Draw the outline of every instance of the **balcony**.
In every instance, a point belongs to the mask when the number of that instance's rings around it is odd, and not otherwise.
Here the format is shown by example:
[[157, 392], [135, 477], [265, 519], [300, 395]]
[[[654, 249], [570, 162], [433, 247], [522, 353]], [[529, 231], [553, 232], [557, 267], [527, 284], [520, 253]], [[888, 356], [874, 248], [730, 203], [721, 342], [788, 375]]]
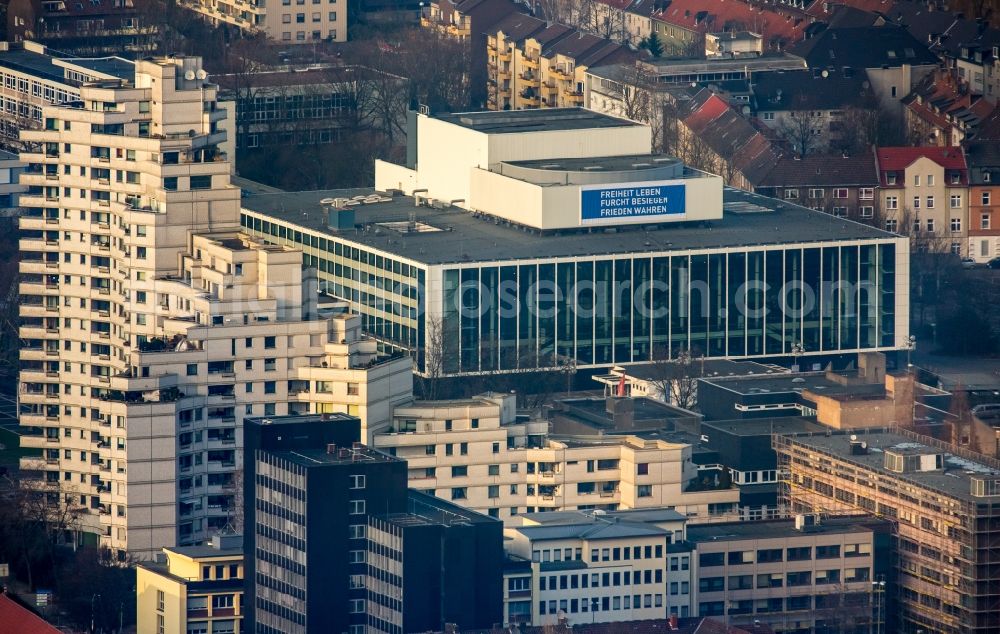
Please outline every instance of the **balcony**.
[[572, 103], [582, 103], [584, 98], [584, 94], [580, 91], [572, 90], [564, 90], [563, 94], [566, 99]]
[[535, 58], [524, 56], [521, 61], [522, 65], [526, 68], [536, 70], [539, 68], [539, 59]]

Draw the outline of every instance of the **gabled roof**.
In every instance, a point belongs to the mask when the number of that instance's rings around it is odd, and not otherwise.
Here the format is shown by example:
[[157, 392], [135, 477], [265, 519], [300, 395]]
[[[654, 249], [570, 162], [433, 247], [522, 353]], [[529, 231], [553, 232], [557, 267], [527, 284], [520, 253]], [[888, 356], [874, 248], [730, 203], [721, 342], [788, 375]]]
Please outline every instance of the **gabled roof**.
[[958, 126], [970, 136], [974, 136], [979, 124], [990, 116], [995, 106], [981, 95], [970, 93], [949, 71], [938, 71], [928, 75], [902, 102], [911, 114], [930, 125], [943, 130]]
[[544, 21], [538, 19], [527, 15], [519, 14], [512, 14], [499, 22], [492, 30], [494, 33], [503, 33], [508, 40], [516, 42], [520, 42], [538, 32], [545, 29], [546, 25]]
[[0, 594], [0, 631], [21, 634], [60, 634], [60, 630], [51, 625], [42, 618], [5, 594]]
[[[965, 151], [967, 162], [969, 166], [969, 182], [974, 185], [990, 184], [994, 185], [1000, 182], [1000, 144], [990, 141], [973, 141], [965, 145]], [[984, 172], [990, 172], [989, 182], [985, 179]]]
[[800, 39], [808, 22], [802, 14], [785, 7], [766, 8], [758, 6], [753, 6], [737, 0], [673, 0], [667, 7], [652, 14], [653, 19], [682, 28], [689, 31], [701, 33], [734, 30], [748, 30], [762, 34], [766, 48], [775, 42], [790, 44]]
[[751, 183], [755, 184], [761, 181], [781, 155], [766, 138], [743, 117], [734, 111], [726, 101], [706, 88], [696, 93], [686, 107], [683, 123], [687, 127], [716, 154], [722, 157], [730, 158], [734, 167]]
[[764, 72], [754, 75], [753, 87], [756, 109], [760, 111], [837, 110], [847, 108], [872, 106], [872, 95], [864, 71], [846, 72], [835, 69], [831, 71], [809, 70]]
[[777, 161], [773, 168], [761, 182], [759, 186], [772, 187], [826, 187], [877, 186], [878, 179], [874, 156], [870, 152], [855, 156], [829, 155], [807, 155], [801, 158], [783, 157]]
[[873, 26], [871, 27], [829, 28], [812, 38], [804, 41], [792, 48], [790, 52], [805, 59], [810, 68], [842, 67], [846, 66], [857, 69], [865, 69], [887, 67], [897, 67], [907, 64], [916, 66], [925, 65], [937, 65], [939, 59], [903, 28], [892, 26]]
[[901, 173], [919, 159], [926, 158], [949, 170], [962, 171], [962, 184], [967, 184], [967, 165], [963, 150], [958, 147], [878, 147], [875, 152], [878, 170], [883, 185], [888, 185], [884, 175], [888, 172], [894, 172]]
[[[886, 14], [889, 19], [905, 28], [919, 41], [927, 43], [932, 50], [944, 52], [951, 56], [955, 56], [960, 52], [962, 45], [975, 41], [980, 38], [980, 26], [972, 19], [967, 19], [956, 13], [935, 9], [932, 4], [912, 1], [898, 1]], [[983, 34], [987, 34], [992, 31], [997, 33], [997, 29], [987, 29]]]

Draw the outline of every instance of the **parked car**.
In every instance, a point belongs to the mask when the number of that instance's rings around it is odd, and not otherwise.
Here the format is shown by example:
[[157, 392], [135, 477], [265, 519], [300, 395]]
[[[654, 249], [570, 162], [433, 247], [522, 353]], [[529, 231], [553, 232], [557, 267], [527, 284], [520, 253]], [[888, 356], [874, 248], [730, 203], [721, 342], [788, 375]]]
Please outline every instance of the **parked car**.
[[1000, 257], [992, 259], [986, 263], [987, 268], [992, 269], [1000, 269]]
[[975, 268], [977, 263], [974, 259], [970, 258], [962, 258], [961, 263], [962, 267], [967, 269], [971, 268]]

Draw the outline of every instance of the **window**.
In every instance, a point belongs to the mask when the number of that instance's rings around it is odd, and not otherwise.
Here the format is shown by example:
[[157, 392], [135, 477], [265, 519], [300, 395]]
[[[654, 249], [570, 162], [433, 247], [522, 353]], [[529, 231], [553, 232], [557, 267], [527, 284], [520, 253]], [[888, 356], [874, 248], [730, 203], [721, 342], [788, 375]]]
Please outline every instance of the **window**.
[[165, 619], [163, 614], [157, 614], [157, 634], [165, 634]]
[[859, 209], [860, 217], [865, 219], [869, 219], [873, 218], [874, 214], [874, 210], [873, 206], [861, 206]]
[[720, 552], [718, 553], [703, 553], [699, 554], [699, 567], [711, 567], [724, 565], [725, 561], [725, 553]]
[[728, 565], [740, 565], [753, 563], [754, 559], [754, 551], [732, 551], [728, 553]]
[[350, 489], [364, 489], [366, 485], [366, 476], [361, 474], [353, 474], [349, 476], [351, 481]]
[[807, 571], [801, 572], [788, 572], [786, 578], [788, 587], [807, 585], [811, 585], [811, 572]]
[[775, 113], [773, 112], [763, 112], [762, 115], [762, 119], [765, 121], [773, 121]]
[[457, 487], [451, 489], [451, 500], [463, 500], [467, 499], [467, 488], [463, 487]]
[[361, 499], [362, 500], [349, 500], [349, 515], [360, 515], [365, 513], [365, 500]]
[[451, 473], [452, 477], [464, 477], [468, 475], [468, 466], [453, 466], [451, 469]]
[[492, 499], [499, 498], [499, 485], [488, 485], [488, 498]]
[[784, 192], [784, 198], [790, 200], [799, 199], [799, 189], [785, 189]]
[[981, 229], [990, 229], [990, 217], [991, 217], [989, 213], [983, 213], [981, 216]]
[[354, 614], [359, 614], [364, 613], [365, 609], [365, 599], [351, 599], [349, 606], [349, 613]]
[[844, 547], [844, 557], [850, 557], [867, 556], [871, 554], [871, 544], [865, 543], [859, 543], [857, 544], [846, 544]]
[[832, 214], [837, 217], [847, 217], [847, 207], [840, 207], [836, 206], [832, 208]]
[[840, 558], [840, 545], [817, 545], [816, 550], [815, 559], [821, 559]]
[[894, 210], [898, 209], [898, 196], [887, 196], [885, 200], [886, 200], [886, 209]]
[[934, 196], [927, 196], [926, 199], [926, 208], [929, 209], [933, 209], [935, 206], [935, 201]]
[[848, 198], [848, 188], [835, 188], [833, 191], [833, 197], [836, 199], [844, 199]]
[[950, 220], [950, 228], [952, 232], [960, 232], [962, 228], [961, 217], [952, 217]]
[[165, 593], [161, 590], [157, 590], [157, 610], [161, 612], [164, 611], [165, 597]]
[[210, 175], [190, 176], [190, 189], [195, 190], [210, 189], [212, 185]]
[[981, 205], [990, 205], [991, 195], [991, 191], [985, 191], [981, 193]]
[[757, 588], [779, 588], [783, 586], [784, 582], [784, 576], [780, 573], [766, 573], [757, 575]]
[[812, 557], [812, 547], [796, 547], [794, 548], [788, 548], [786, 552], [786, 557], [787, 561], [799, 561], [810, 560]]
[[961, 208], [962, 204], [962, 196], [959, 194], [951, 194], [950, 197], [950, 208], [954, 209]]
[[198, 373], [198, 365], [194, 363], [190, 364], [187, 364], [187, 376], [196, 376]]
[[652, 497], [652, 485], [637, 485], [637, 497]]
[[934, 185], [934, 175], [927, 175], [926, 179], [926, 183], [929, 187]]
[[914, 196], [913, 199], [912, 208], [916, 210], [919, 210], [921, 205], [921, 200], [919, 196]]
[[648, 475], [649, 467], [648, 463], [641, 463], [637, 465], [637, 475]]
[[267, 349], [274, 349], [276, 346], [276, 336], [266, 336], [264, 339], [264, 347]]
[[885, 223], [885, 230], [896, 234], [898, 226], [897, 220], [893, 219], [887, 219]]
[[366, 551], [362, 550], [353, 550], [349, 552], [349, 563], [355, 564], [360, 563], [365, 563], [366, 556], [365, 558]]
[[366, 526], [362, 524], [356, 525], [349, 525], [349, 539], [364, 539]]
[[886, 181], [888, 185], [895, 185], [897, 181], [897, 174], [894, 172], [886, 172]]
[[334, 10], [333, 12], [329, 12], [329, 13], [328, 17], [329, 21], [334, 22], [337, 20], [337, 14]]
[[823, 188], [811, 188], [808, 195], [810, 199], [818, 199], [823, 198], [825, 193]]
[[934, 218], [929, 218], [931, 219], [927, 219], [926, 224], [928, 233], [929, 232], [934, 232], [935, 228]]
[[874, 188], [859, 188], [859, 200], [874, 200]]

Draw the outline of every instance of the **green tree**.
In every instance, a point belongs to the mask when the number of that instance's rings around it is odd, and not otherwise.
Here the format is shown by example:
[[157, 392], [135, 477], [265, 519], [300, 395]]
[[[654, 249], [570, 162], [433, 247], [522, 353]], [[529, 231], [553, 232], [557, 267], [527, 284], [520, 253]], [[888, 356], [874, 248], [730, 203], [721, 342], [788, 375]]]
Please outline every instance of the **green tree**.
[[664, 51], [663, 44], [655, 30], [648, 36], [642, 39], [640, 43], [640, 47], [648, 51], [653, 58], [657, 58], [661, 57]]

